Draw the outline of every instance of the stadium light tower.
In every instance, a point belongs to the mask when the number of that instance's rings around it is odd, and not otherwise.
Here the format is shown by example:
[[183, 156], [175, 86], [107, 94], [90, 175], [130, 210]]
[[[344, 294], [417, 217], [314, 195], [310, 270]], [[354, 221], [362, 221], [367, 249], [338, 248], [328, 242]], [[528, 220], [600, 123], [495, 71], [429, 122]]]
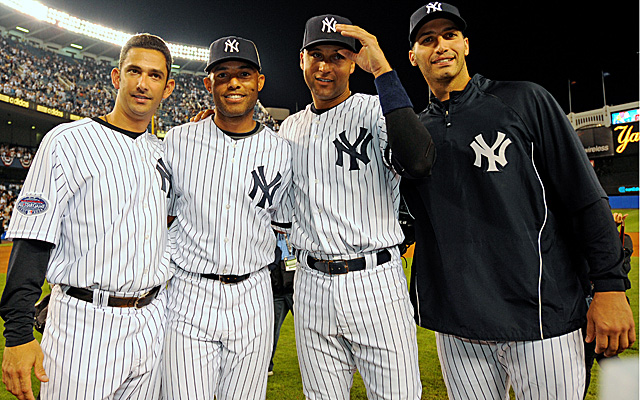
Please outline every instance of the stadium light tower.
[[[106, 27], [72, 16], [66, 13], [46, 6], [35, 0], [0, 0], [1, 3], [22, 13], [37, 19], [57, 26], [63, 29], [119, 46], [124, 45], [133, 34], [118, 31], [111, 28]], [[204, 62], [207, 62], [209, 54], [208, 48], [181, 44], [167, 43], [168, 46], [173, 56], [179, 58]]]

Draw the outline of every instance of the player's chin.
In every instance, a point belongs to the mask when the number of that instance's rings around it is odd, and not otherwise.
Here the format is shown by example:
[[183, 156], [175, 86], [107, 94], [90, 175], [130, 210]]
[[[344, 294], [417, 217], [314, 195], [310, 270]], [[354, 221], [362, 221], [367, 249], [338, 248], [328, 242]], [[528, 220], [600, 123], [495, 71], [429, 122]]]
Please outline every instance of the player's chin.
[[228, 118], [233, 118], [242, 117], [248, 114], [253, 114], [253, 106], [250, 107], [246, 105], [236, 105], [231, 107], [227, 106], [216, 106], [216, 112], [221, 114]]

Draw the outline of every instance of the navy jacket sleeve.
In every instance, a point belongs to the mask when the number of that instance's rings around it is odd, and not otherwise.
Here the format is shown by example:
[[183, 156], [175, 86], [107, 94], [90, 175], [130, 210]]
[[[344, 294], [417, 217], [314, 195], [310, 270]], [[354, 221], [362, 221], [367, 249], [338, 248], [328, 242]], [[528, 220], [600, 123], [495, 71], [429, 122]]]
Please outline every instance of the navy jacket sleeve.
[[385, 116], [389, 146], [391, 150], [391, 162], [395, 169], [400, 175], [410, 178], [421, 178], [430, 175], [431, 168], [435, 160], [435, 147], [430, 134], [413, 110], [413, 106], [395, 71], [391, 71], [382, 75], [375, 79], [375, 83], [378, 93], [382, 110]]
[[558, 198], [570, 215], [575, 235], [580, 240], [582, 253], [589, 265], [589, 278], [594, 284], [594, 291], [611, 291], [624, 290], [624, 274], [622, 269], [623, 253], [608, 203], [606, 194], [602, 188], [575, 131], [561, 108], [549, 92], [536, 84], [518, 82], [513, 85], [527, 85], [509, 93], [516, 93], [508, 102], [528, 126], [534, 148], [532, 156], [538, 172], [547, 192]]
[[4, 334], [7, 347], [17, 346], [34, 340], [33, 330], [35, 311], [35, 304], [38, 300], [42, 292], [41, 288], [44, 282], [50, 255], [53, 244], [42, 241], [27, 239], [14, 239], [12, 251], [10, 257], [7, 274], [6, 285], [0, 301], [0, 316], [5, 322]]

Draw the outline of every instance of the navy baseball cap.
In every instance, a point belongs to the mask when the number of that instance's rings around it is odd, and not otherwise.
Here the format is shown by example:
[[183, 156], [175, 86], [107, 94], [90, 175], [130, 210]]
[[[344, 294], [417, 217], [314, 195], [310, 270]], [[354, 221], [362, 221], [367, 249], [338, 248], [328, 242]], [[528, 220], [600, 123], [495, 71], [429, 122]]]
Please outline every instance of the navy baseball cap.
[[435, 2], [431, 2], [421, 7], [413, 13], [410, 19], [410, 45], [413, 45], [418, 31], [424, 24], [432, 20], [440, 18], [448, 19], [454, 22], [460, 31], [464, 31], [467, 26], [465, 21], [460, 15], [458, 8], [447, 3]]
[[313, 45], [324, 44], [333, 44], [345, 47], [347, 49], [356, 52], [356, 47], [355, 38], [346, 37], [337, 32], [335, 26], [337, 24], [353, 24], [348, 18], [330, 14], [311, 17], [306, 23], [302, 47], [301, 51]]
[[210, 46], [208, 64], [204, 70], [207, 74], [217, 64], [226, 61], [237, 60], [246, 61], [257, 67], [260, 72], [261, 68], [260, 60], [256, 46], [252, 41], [236, 36], [228, 36], [215, 40]]

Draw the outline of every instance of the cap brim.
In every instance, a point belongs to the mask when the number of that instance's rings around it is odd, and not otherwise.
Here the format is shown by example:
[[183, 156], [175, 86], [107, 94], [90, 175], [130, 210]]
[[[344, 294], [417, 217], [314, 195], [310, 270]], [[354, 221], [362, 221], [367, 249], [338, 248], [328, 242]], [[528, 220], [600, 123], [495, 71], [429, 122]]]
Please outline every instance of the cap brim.
[[318, 39], [307, 44], [300, 50], [301, 52], [306, 49], [313, 46], [320, 45], [334, 45], [343, 47], [353, 52], [357, 52], [355, 48], [346, 43], [340, 41], [334, 40], [322, 39]]
[[257, 68], [258, 71], [261, 71], [261, 67], [254, 62], [250, 60], [244, 58], [238, 57], [227, 57], [220, 59], [207, 65], [204, 71], [208, 74], [212, 68], [218, 64], [228, 61], [242, 61], [252, 65]]

